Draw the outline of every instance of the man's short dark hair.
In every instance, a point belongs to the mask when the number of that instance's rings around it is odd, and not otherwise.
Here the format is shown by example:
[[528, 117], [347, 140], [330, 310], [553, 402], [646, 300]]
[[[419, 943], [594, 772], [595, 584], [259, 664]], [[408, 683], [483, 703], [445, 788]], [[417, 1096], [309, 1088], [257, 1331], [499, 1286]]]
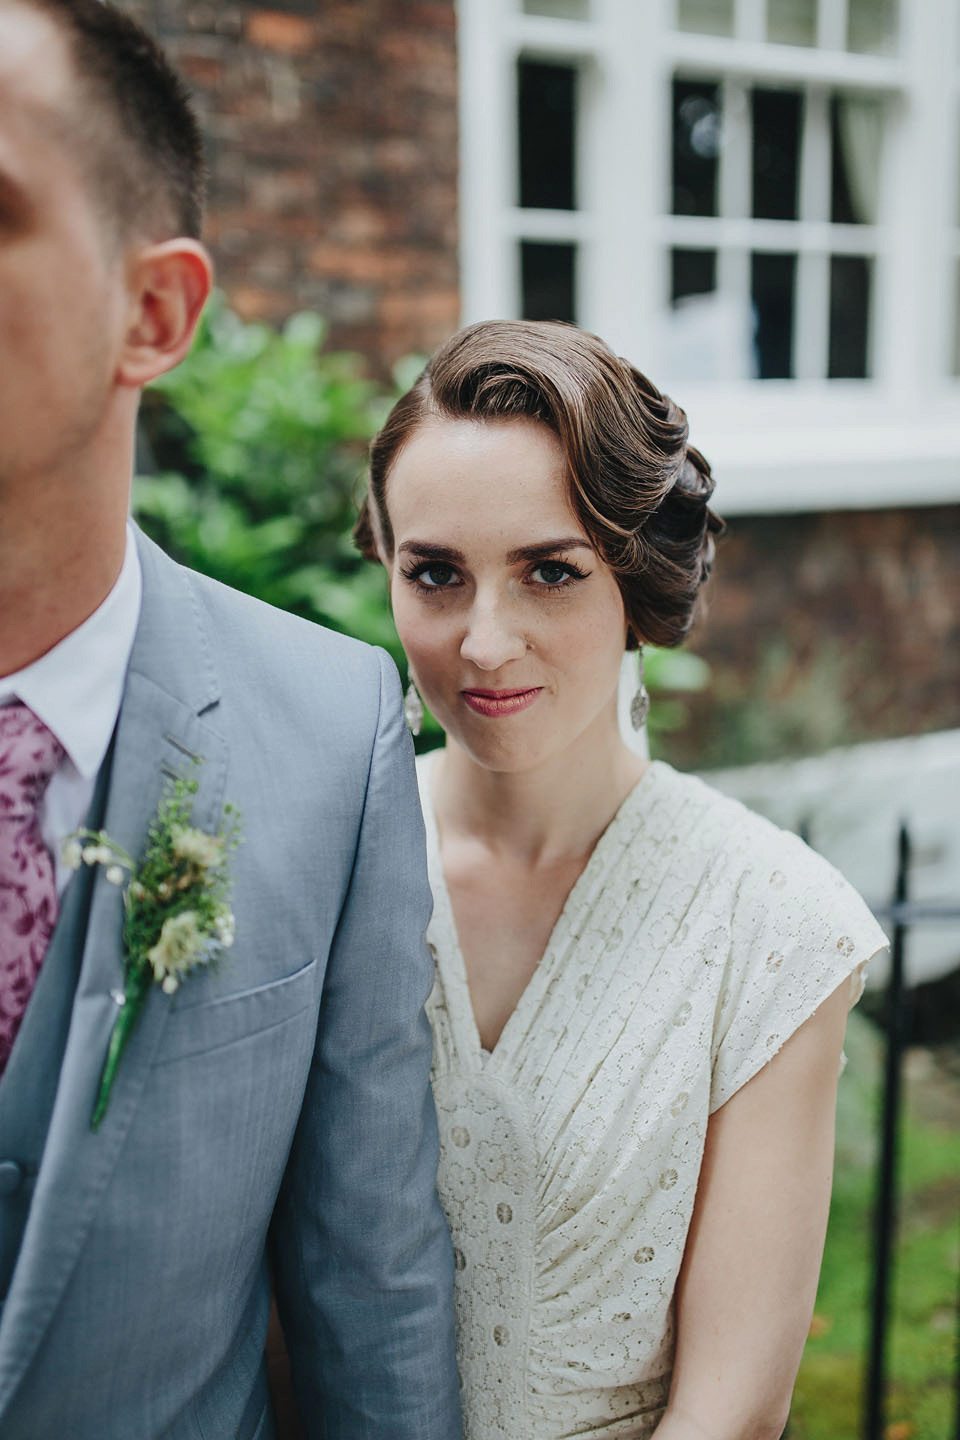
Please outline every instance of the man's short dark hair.
[[184, 235], [198, 238], [202, 227], [205, 175], [202, 139], [187, 87], [157, 42], [125, 12], [103, 0], [19, 0], [51, 18], [66, 39], [84, 111], [81, 137], [92, 178], [108, 217], [124, 234], [140, 229], [155, 239]]

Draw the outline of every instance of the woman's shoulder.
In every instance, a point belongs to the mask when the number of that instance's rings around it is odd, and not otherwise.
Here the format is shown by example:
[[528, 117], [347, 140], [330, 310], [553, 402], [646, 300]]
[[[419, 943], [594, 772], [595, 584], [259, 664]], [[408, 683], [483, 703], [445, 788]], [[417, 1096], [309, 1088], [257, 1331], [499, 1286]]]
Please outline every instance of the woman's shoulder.
[[736, 882], [744, 874], [770, 862], [791, 870], [806, 864], [809, 855], [815, 863], [831, 868], [819, 857], [813, 855], [798, 837], [783, 830], [736, 799], [716, 789], [694, 774], [682, 773], [663, 761], [652, 761], [634, 794], [635, 843], [651, 845], [662, 850], [665, 842], [674, 853], [674, 863], [680, 868], [686, 868], [710, 872], [717, 880], [722, 872]]
[[745, 927], [769, 926], [771, 915], [779, 915], [782, 925], [795, 927], [819, 916], [830, 928], [845, 921], [872, 935], [879, 946], [885, 940], [864, 901], [836, 867], [796, 836], [695, 776], [682, 773], [661, 762], [654, 762], [656, 786], [672, 812], [687, 815], [686, 833], [699, 852], [699, 862], [720, 883], [721, 875], [730, 888], [736, 916]]
[[761, 815], [751, 810], [740, 801], [716, 788], [698, 775], [678, 770], [666, 762], [654, 759], [649, 765], [647, 775], [661, 802], [678, 810], [685, 809], [703, 821], [729, 829], [740, 830], [757, 842], [770, 842], [775, 836], [789, 838], [789, 834]]
[[828, 862], [814, 852], [795, 834], [781, 828], [764, 816], [750, 809], [739, 800], [717, 789], [696, 775], [682, 772], [661, 761], [653, 761], [650, 767], [652, 797], [666, 813], [685, 817], [687, 830], [695, 829], [701, 838], [704, 848], [714, 847], [731, 860], [749, 866], [773, 858], [788, 859], [794, 864], [806, 863], [832, 870]]

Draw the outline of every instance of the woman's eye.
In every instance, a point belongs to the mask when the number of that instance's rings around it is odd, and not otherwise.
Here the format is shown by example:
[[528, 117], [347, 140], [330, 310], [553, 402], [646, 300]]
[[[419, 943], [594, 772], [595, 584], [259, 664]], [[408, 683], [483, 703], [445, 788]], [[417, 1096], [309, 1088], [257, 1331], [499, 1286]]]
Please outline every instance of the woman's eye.
[[572, 578], [574, 573], [569, 566], [560, 562], [546, 561], [537, 566], [533, 573], [533, 577], [536, 582], [554, 588]]
[[427, 588], [448, 588], [456, 578], [456, 573], [451, 565], [440, 562], [435, 562], [418, 568], [414, 578]]

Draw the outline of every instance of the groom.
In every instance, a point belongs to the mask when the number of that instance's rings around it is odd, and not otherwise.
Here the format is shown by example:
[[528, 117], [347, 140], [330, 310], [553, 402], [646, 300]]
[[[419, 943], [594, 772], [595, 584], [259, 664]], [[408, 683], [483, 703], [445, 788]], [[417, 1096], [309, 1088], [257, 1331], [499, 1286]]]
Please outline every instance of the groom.
[[[393, 667], [376, 652], [263, 606], [178, 567], [126, 523], [139, 388], [184, 357], [211, 281], [199, 234], [202, 161], [196, 126], [177, 80], [152, 41], [101, 0], [0, 0], [0, 1301], [0, 1435], [18, 1440], [267, 1440], [274, 1432], [262, 1358], [273, 1275], [306, 1434], [326, 1440], [451, 1440], [460, 1434], [453, 1349], [450, 1244], [435, 1194], [436, 1126], [428, 1089], [430, 1040], [422, 1008], [431, 977], [422, 937], [429, 906], [411, 756]], [[81, 825], [101, 828], [136, 858], [172, 775], [196, 774], [193, 825], [216, 832], [227, 803], [242, 812], [245, 837], [231, 858], [236, 941], [216, 967], [194, 970], [172, 996], [152, 985], [96, 1133], [90, 1122], [111, 1030], [123, 1004], [122, 893], [96, 865], [71, 873], [59, 860], [61, 838]]]

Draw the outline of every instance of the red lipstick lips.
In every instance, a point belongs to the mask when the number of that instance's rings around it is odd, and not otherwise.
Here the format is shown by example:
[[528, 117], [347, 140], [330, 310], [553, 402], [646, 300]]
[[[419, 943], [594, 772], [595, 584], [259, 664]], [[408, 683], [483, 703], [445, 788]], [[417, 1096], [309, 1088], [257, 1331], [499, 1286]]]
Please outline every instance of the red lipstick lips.
[[536, 700], [541, 692], [542, 687], [521, 689], [489, 690], [466, 689], [461, 692], [466, 703], [476, 713], [491, 718], [512, 715], [526, 708]]

